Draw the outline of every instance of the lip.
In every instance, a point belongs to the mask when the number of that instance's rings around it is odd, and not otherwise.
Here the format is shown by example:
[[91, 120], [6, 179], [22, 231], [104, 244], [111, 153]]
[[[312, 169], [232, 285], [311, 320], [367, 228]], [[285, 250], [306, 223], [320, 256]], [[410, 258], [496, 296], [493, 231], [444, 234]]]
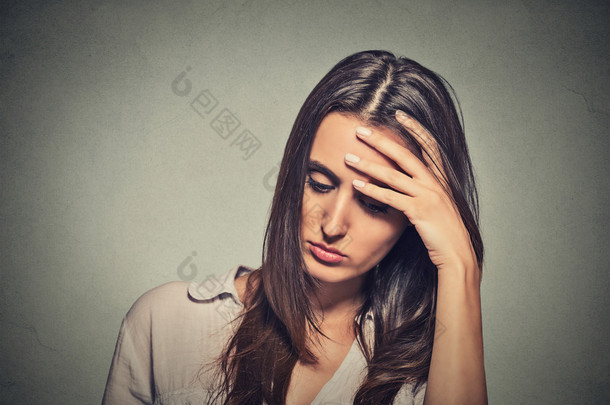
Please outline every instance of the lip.
[[339, 263], [344, 259], [345, 255], [339, 250], [335, 248], [329, 247], [323, 244], [319, 243], [315, 243], [310, 241], [310, 250], [313, 255], [318, 259], [324, 262], [331, 263]]

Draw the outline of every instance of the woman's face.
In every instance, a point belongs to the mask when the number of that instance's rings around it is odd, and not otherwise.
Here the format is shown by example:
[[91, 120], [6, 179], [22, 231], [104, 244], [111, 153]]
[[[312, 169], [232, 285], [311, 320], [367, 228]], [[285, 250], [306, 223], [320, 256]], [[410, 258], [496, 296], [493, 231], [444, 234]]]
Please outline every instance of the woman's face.
[[357, 118], [339, 113], [330, 113], [322, 121], [315, 136], [310, 155], [308, 174], [304, 191], [301, 234], [301, 245], [305, 264], [310, 274], [321, 281], [329, 283], [335, 283], [361, 278], [387, 254], [399, 238], [408, 223], [407, 218], [403, 213], [362, 194], [353, 187], [352, 180], [357, 179], [385, 186], [376, 180], [349, 167], [344, 161], [346, 153], [351, 153], [368, 160], [398, 170], [397, 165], [388, 158], [360, 141], [355, 134], [356, 128], [361, 126], [370, 128], [403, 144], [402, 139], [394, 132], [386, 128], [373, 128]]

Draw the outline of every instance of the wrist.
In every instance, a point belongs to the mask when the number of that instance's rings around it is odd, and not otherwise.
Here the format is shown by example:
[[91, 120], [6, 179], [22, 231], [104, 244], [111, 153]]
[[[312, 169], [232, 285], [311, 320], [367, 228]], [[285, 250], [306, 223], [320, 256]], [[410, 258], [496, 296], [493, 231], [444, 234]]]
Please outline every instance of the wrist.
[[473, 284], [479, 287], [481, 280], [481, 271], [478, 265], [476, 258], [472, 257], [467, 259], [455, 260], [445, 264], [437, 268], [439, 284], [443, 281], [447, 281], [458, 282], [462, 281], [468, 284]]

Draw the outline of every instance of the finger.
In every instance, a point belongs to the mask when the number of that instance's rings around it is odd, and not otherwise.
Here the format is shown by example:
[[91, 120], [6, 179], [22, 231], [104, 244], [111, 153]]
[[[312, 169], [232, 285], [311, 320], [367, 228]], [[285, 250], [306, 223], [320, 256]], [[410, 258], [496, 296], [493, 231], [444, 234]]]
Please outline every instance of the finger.
[[384, 203], [400, 211], [405, 211], [408, 203], [408, 199], [414, 198], [407, 195], [388, 188], [384, 188], [371, 183], [356, 179], [353, 181], [353, 185], [357, 190], [370, 197], [382, 203]]
[[361, 127], [357, 127], [356, 132], [358, 137], [372, 147], [392, 160], [408, 175], [417, 179], [434, 179], [430, 171], [423, 162], [404, 146], [381, 134], [372, 131], [367, 128]]
[[422, 149], [424, 160], [437, 179], [447, 185], [447, 177], [443, 165], [439, 146], [437, 142], [427, 129], [416, 120], [409, 116], [401, 110], [397, 110], [395, 115], [397, 120], [411, 133], [418, 144]]
[[361, 192], [363, 194], [370, 197], [379, 202], [390, 206], [406, 215], [408, 220], [407, 211], [409, 207], [409, 203], [414, 198], [406, 194], [400, 193], [395, 190], [378, 186], [369, 182], [365, 182], [361, 180], [355, 179], [352, 183], [354, 188]]
[[393, 168], [385, 166], [366, 160], [362, 160], [360, 157], [350, 153], [345, 154], [345, 160], [346, 164], [359, 171], [373, 178], [378, 180], [382, 183], [395, 190], [413, 197], [416, 196], [419, 188], [417, 182], [407, 175]]

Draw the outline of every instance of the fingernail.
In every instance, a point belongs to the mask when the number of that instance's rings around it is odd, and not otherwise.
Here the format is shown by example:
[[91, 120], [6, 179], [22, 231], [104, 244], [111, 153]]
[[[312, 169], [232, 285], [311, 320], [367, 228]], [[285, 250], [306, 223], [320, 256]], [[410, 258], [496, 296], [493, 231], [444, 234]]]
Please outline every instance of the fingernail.
[[360, 161], [360, 157], [357, 156], [353, 154], [349, 153], [348, 152], [345, 156], [345, 160], [352, 163], [357, 163]]
[[356, 129], [356, 133], [359, 135], [366, 137], [371, 135], [372, 134], [371, 130], [368, 129], [363, 127], [357, 127]]
[[408, 119], [408, 115], [404, 112], [401, 110], [397, 110], [395, 114], [396, 117], [398, 121], [403, 122], [407, 120]]
[[365, 183], [363, 181], [356, 179], [353, 180], [353, 185], [358, 188], [361, 188], [365, 186]]

